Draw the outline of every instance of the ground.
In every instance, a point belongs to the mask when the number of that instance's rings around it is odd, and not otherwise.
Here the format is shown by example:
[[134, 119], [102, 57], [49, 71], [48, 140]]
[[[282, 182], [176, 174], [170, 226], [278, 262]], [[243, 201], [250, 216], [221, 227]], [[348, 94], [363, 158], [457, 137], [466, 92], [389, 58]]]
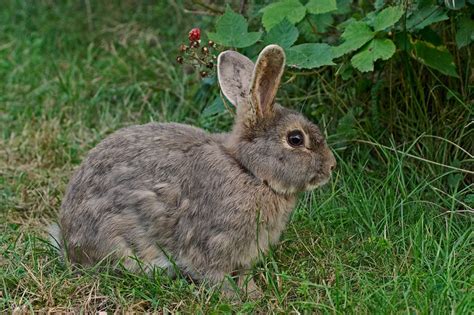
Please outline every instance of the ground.
[[[47, 242], [46, 228], [56, 217], [68, 179], [88, 150], [113, 131], [124, 126], [152, 121], [179, 121], [199, 126], [211, 131], [228, 130], [231, 117], [228, 113], [211, 116], [200, 115], [211, 99], [197, 75], [188, 73], [175, 63], [177, 48], [192, 26], [211, 27], [207, 19], [185, 13], [180, 3], [116, 1], [104, 5], [93, 2], [7, 1], [0, 9], [0, 98], [1, 145], [0, 154], [0, 311], [71, 310], [90, 312], [100, 310], [178, 312], [239, 312], [394, 313], [472, 313], [474, 309], [474, 278], [472, 193], [467, 162], [473, 163], [472, 151], [459, 145], [469, 134], [466, 115], [447, 122], [460, 129], [439, 134], [425, 112], [416, 113], [423, 123], [412, 124], [398, 111], [394, 125], [354, 126], [355, 133], [333, 128], [333, 118], [327, 115], [332, 109], [342, 115], [339, 125], [343, 127], [353, 121], [354, 110], [348, 105], [362, 106], [363, 100], [354, 99], [352, 83], [316, 81], [311, 87], [312, 95], [305, 95], [309, 88], [289, 74], [279, 98], [284, 105], [302, 109], [324, 129], [338, 159], [338, 168], [332, 181], [322, 189], [303, 195], [280, 242], [253, 270], [255, 279], [265, 292], [264, 299], [235, 301], [181, 278], [169, 279], [157, 270], [152, 276], [92, 268], [79, 270], [62, 261]], [[410, 129], [413, 136], [382, 141], [374, 136], [379, 128], [394, 130]], [[393, 96], [406, 104], [413, 101], [403, 97], [406, 92], [400, 88]]]

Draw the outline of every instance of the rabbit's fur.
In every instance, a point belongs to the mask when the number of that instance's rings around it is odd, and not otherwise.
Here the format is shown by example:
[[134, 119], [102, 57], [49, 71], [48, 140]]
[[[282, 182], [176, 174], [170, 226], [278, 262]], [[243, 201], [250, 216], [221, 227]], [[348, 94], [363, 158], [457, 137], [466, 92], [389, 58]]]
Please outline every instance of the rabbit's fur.
[[[56, 236], [70, 261], [84, 265], [94, 264], [106, 258], [124, 259], [125, 266], [132, 269], [137, 268], [136, 256], [149, 267], [165, 268], [171, 275], [175, 264], [184, 273], [195, 279], [221, 284], [225, 276], [250, 268], [260, 254], [277, 242], [296, 203], [296, 193], [314, 188], [326, 183], [336, 162], [319, 129], [300, 114], [273, 103], [283, 73], [285, 58], [283, 50], [279, 46], [269, 45], [262, 51], [255, 66], [249, 59], [233, 51], [221, 52], [218, 61], [218, 75], [222, 92], [237, 108], [236, 120], [232, 132], [225, 134], [211, 134], [192, 126], [174, 123], [153, 123], [121, 129], [108, 137], [91, 150], [70, 181], [60, 212], [60, 236]], [[304, 146], [293, 147], [287, 143], [287, 133], [297, 128], [304, 134]]]

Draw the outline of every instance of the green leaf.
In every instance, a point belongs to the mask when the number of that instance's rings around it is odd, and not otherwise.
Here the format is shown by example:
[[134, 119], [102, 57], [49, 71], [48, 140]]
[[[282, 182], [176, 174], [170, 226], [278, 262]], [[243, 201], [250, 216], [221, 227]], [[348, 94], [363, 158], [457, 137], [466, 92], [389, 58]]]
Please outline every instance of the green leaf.
[[205, 108], [202, 113], [203, 116], [208, 117], [206, 116], [211, 116], [225, 111], [226, 109], [222, 100], [221, 96], [219, 95], [214, 99], [212, 103]]
[[279, 23], [284, 19], [287, 18], [290, 23], [295, 24], [301, 21], [304, 17], [306, 13], [306, 8], [297, 0], [284, 0], [268, 5], [259, 11], [263, 13], [262, 22], [266, 30], [270, 31], [272, 27], [273, 27]]
[[355, 50], [361, 47], [373, 38], [375, 34], [366, 23], [358, 21], [354, 21], [347, 25], [347, 26], [341, 37], [344, 41], [340, 46], [333, 47], [333, 51], [334, 57], [339, 57], [345, 54]]
[[298, 37], [299, 33], [297, 28], [293, 25], [285, 18], [279, 23], [272, 28], [266, 35], [263, 40], [265, 45], [272, 44], [276, 44], [284, 48], [288, 48], [294, 44]]
[[437, 70], [446, 75], [455, 77], [459, 77], [456, 70], [456, 66], [454, 62], [454, 58], [445, 46], [435, 46], [430, 43], [421, 40], [415, 42], [413, 46], [414, 50], [412, 51], [413, 57], [419, 61], [427, 66]]
[[380, 10], [385, 4], [385, 0], [375, 0], [374, 4], [374, 8], [377, 10]]
[[309, 1], [306, 5], [307, 10], [311, 13], [314, 14], [319, 14], [331, 12], [337, 10], [337, 7], [336, 0], [309, 0]]
[[446, 0], [445, 3], [446, 7], [452, 10], [458, 10], [466, 6], [465, 0]]
[[406, 26], [408, 30], [418, 30], [422, 29], [427, 26], [440, 21], [447, 20], [448, 18], [446, 10], [438, 6], [429, 6], [413, 11], [409, 18], [407, 20]]
[[373, 26], [375, 31], [381, 31], [388, 28], [389, 27], [393, 26], [401, 17], [404, 13], [404, 10], [402, 6], [391, 6], [393, 7], [388, 7], [378, 13], [375, 17]]
[[351, 62], [353, 66], [357, 69], [362, 72], [373, 71], [374, 67], [374, 62], [379, 59], [386, 60], [390, 58], [395, 52], [396, 48], [394, 43], [389, 39], [373, 39], [367, 46], [358, 53], [352, 57]]
[[209, 39], [223, 46], [239, 48], [242, 48], [250, 46], [257, 42], [260, 39], [262, 32], [248, 32], [248, 23], [244, 17], [232, 11], [228, 5], [224, 14], [217, 20], [215, 33], [208, 32], [207, 34]]
[[291, 67], [302, 68], [308, 69], [320, 67], [326, 65], [334, 65], [332, 60], [333, 58], [331, 46], [326, 44], [318, 43], [308, 43], [294, 46], [290, 48], [286, 51], [287, 55], [287, 65]]
[[472, 20], [467, 16], [462, 16], [458, 21], [457, 25], [456, 38], [456, 43], [458, 48], [460, 48], [464, 47], [468, 45], [474, 41], [474, 21]]
[[336, 1], [337, 5], [337, 12], [336, 10], [335, 14], [347, 14], [351, 12], [352, 12], [352, 10], [351, 6], [353, 1], [351, 0], [338, 0]]
[[418, 32], [419, 36], [416, 36], [420, 39], [429, 42], [434, 45], [436, 46], [443, 45], [444, 43], [443, 39], [440, 37], [438, 33], [431, 28], [430, 27], [426, 27]]
[[331, 13], [327, 13], [325, 14], [320, 14], [316, 15], [312, 14], [307, 15], [304, 20], [300, 22], [297, 26], [300, 34], [303, 38], [304, 42], [317, 42], [321, 37], [321, 33], [325, 33], [329, 27], [333, 24], [334, 20]]

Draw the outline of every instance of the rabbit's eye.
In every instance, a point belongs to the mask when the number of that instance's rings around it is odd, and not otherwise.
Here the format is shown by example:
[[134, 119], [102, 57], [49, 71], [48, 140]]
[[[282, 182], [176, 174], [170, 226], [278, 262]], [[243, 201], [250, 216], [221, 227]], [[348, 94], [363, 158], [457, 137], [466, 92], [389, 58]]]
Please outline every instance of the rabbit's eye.
[[291, 147], [298, 147], [303, 145], [304, 143], [304, 137], [303, 133], [299, 130], [292, 130], [294, 131], [290, 131], [287, 136], [287, 141]]

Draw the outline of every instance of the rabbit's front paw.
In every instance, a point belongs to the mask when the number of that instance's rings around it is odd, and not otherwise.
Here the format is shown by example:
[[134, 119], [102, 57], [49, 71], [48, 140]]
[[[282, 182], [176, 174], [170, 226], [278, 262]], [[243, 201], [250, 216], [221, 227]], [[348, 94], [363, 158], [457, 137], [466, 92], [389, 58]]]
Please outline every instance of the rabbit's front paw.
[[245, 286], [242, 287], [243, 292], [245, 292], [248, 299], [252, 300], [256, 300], [260, 299], [264, 297], [264, 294], [260, 287], [255, 283], [253, 279], [250, 279]]

